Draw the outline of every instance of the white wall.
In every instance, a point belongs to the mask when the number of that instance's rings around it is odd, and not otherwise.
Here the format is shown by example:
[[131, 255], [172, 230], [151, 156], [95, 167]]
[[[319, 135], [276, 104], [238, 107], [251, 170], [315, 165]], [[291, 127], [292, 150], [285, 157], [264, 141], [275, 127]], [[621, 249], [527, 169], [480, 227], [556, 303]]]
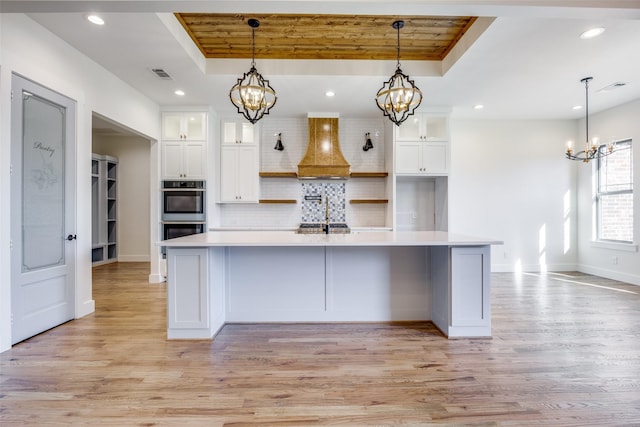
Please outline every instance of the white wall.
[[96, 112], [140, 133], [148, 136], [150, 140], [160, 139], [159, 107], [134, 89], [24, 15], [20, 14], [0, 14], [0, 106], [2, 113], [0, 120], [0, 199], [0, 300], [0, 352], [10, 347], [11, 337], [10, 315], [11, 311], [10, 260], [9, 244], [10, 238], [10, 193], [9, 189], [10, 149], [11, 73], [14, 72], [61, 93], [77, 102], [77, 134], [76, 163], [77, 226], [75, 231], [77, 235], [76, 288], [76, 318], [93, 312], [94, 308], [91, 285], [91, 219], [85, 213], [90, 211], [90, 173], [92, 112]]
[[576, 139], [576, 121], [492, 120], [454, 120], [451, 127], [452, 140], [449, 191], [450, 232], [495, 238], [504, 241], [504, 246], [492, 246], [492, 271], [516, 271], [573, 270], [577, 264], [575, 187], [573, 181], [574, 163], [565, 159], [563, 151], [569, 139]]
[[[631, 138], [633, 142], [634, 186], [634, 245], [609, 245], [605, 247], [593, 245], [595, 216], [593, 210], [592, 183], [595, 161], [588, 164], [580, 163], [576, 164], [578, 185], [579, 231], [578, 235], [579, 251], [579, 267], [581, 271], [613, 279], [640, 285], [640, 255], [637, 251], [637, 246], [640, 241], [640, 174], [638, 173], [640, 162], [640, 99], [589, 117], [590, 136], [599, 136], [602, 142], [606, 142], [612, 138], [620, 139]], [[585, 125], [583, 119], [579, 126], [580, 136], [578, 141], [585, 141]], [[618, 259], [614, 265], [614, 257]]]
[[118, 254], [117, 258], [119, 262], [142, 262], [150, 260], [150, 202], [149, 198], [150, 190], [150, 141], [140, 137], [93, 135], [93, 152], [99, 154], [106, 154], [118, 158], [117, 179], [117, 232]]

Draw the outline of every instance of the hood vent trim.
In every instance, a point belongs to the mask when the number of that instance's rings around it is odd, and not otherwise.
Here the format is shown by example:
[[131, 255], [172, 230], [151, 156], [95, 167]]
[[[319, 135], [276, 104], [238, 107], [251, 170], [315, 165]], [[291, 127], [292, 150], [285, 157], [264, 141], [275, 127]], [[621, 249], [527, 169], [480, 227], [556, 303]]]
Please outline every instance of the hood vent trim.
[[339, 138], [338, 117], [308, 117], [309, 133], [309, 141], [305, 155], [298, 165], [298, 175], [299, 179], [348, 179], [350, 175], [350, 165], [345, 159], [340, 147]]

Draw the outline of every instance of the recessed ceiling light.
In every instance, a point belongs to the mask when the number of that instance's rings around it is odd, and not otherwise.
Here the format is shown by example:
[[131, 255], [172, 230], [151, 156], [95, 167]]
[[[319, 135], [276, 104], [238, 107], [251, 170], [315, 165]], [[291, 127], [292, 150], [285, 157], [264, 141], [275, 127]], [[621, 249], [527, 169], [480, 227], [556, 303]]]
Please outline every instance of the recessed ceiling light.
[[328, 97], [334, 97], [336, 92], [328, 90], [330, 91], [326, 91], [325, 94]]
[[480, 104], [477, 104], [476, 106], [475, 104], [473, 108], [477, 110], [480, 110], [484, 108], [484, 105]]
[[580, 36], [581, 39], [590, 39], [598, 36], [602, 34], [605, 30], [603, 27], [595, 27], [597, 28], [592, 28], [581, 33]]
[[185, 94], [185, 92], [181, 90], [177, 90], [173, 93], [176, 95], [180, 96], [184, 96]]
[[96, 25], [104, 25], [105, 22], [104, 21], [101, 17], [95, 14], [92, 14], [87, 16], [87, 20]]
[[581, 105], [576, 105], [571, 108], [574, 110], [579, 110], [583, 108], [583, 106]]

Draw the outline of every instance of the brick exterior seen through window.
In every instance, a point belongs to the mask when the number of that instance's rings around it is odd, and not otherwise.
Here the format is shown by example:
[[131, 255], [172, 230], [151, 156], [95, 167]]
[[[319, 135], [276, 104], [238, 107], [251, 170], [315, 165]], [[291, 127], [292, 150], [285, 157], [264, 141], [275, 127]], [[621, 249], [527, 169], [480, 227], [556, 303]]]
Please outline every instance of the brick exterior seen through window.
[[598, 190], [597, 194], [598, 220], [598, 239], [628, 242], [633, 242], [633, 174], [631, 140], [617, 142], [615, 151], [608, 156], [598, 160]]

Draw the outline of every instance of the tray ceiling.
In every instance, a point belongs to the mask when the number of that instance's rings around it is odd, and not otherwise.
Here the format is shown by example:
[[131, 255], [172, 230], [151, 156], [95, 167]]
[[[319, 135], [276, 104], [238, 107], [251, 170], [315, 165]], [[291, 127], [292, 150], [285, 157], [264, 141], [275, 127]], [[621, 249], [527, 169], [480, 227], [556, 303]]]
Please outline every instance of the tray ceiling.
[[477, 17], [463, 16], [385, 16], [261, 14], [252, 15], [196, 13], [176, 13], [177, 18], [205, 57], [210, 59], [237, 58], [251, 58], [251, 29], [247, 23], [248, 19], [258, 19], [260, 24], [255, 33], [255, 57], [259, 59], [318, 59], [357, 60], [396, 60], [397, 31], [391, 25], [395, 20], [402, 19], [406, 24], [400, 31], [401, 60], [425, 60], [441, 61], [475, 21]]

